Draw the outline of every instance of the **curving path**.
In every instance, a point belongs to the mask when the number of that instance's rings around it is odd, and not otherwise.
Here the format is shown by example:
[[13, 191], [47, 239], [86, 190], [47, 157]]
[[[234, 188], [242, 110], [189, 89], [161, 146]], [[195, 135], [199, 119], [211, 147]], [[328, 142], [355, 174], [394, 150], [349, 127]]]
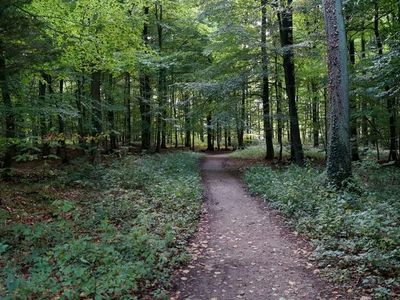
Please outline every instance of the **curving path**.
[[188, 266], [177, 274], [175, 282], [176, 288], [170, 299], [206, 299], [210, 300], [237, 299], [346, 299], [325, 282], [317, 277], [318, 270], [308, 258], [309, 252], [304, 248], [305, 243], [293, 233], [287, 230], [276, 214], [257, 198], [249, 196], [244, 189], [234, 162], [225, 155], [208, 155], [202, 161], [203, 182], [206, 193], [206, 211], [200, 226], [197, 236], [191, 245], [190, 250], [194, 260]]

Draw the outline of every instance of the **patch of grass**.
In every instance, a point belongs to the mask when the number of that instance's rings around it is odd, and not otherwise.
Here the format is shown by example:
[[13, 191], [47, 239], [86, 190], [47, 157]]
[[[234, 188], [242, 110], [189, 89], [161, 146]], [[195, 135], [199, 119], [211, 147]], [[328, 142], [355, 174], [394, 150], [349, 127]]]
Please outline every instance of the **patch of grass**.
[[256, 166], [248, 169], [245, 174], [245, 181], [250, 191], [261, 196], [288, 217], [293, 226], [310, 237], [314, 241], [316, 248], [315, 254], [319, 259], [321, 266], [328, 268], [331, 274], [335, 274], [342, 279], [356, 278], [364, 288], [374, 289], [376, 298], [390, 298], [399, 286], [400, 282], [400, 170], [393, 168], [381, 168], [376, 163], [366, 162], [357, 164], [354, 171], [354, 178], [348, 185], [347, 190], [339, 191], [326, 184], [326, 176], [322, 171], [314, 168], [300, 168], [292, 165], [282, 170], [276, 170], [263, 166]]
[[[61, 297], [67, 299], [90, 298], [137, 299], [146, 296], [161, 297], [174, 267], [189, 258], [184, 252], [184, 246], [189, 236], [194, 232], [201, 209], [202, 192], [198, 167], [198, 155], [190, 153], [175, 153], [163, 155], [140, 157], [127, 157], [108, 166], [93, 167], [82, 162], [67, 169], [60, 178], [50, 184], [43, 182], [43, 186], [35, 189], [53, 196], [47, 198], [36, 207], [36, 198], [31, 198], [29, 192], [20, 195], [28, 205], [24, 208], [20, 206], [16, 210], [10, 202], [0, 208], [0, 234], [2, 238], [0, 244], [0, 297], [7, 299], [16, 299], [33, 298], [48, 299]], [[37, 218], [18, 219], [16, 215], [26, 214]], [[74, 193], [77, 189], [85, 191], [79, 197]], [[55, 193], [55, 189], [63, 187], [63, 193]]]

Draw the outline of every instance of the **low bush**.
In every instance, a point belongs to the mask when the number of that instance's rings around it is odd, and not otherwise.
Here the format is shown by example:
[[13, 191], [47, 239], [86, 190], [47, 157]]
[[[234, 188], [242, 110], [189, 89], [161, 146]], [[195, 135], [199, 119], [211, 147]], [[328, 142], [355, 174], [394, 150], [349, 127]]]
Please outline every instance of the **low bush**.
[[303, 168], [293, 166], [280, 170], [276, 170], [263, 166], [256, 166], [249, 168], [245, 174], [245, 181], [250, 191], [261, 196], [290, 219], [291, 224], [311, 238], [315, 244], [315, 254], [326, 271], [338, 279], [347, 280], [351, 277], [356, 282], [364, 288], [374, 290], [377, 298], [390, 298], [399, 287], [400, 281], [400, 170], [392, 168], [381, 168], [377, 164], [369, 162], [356, 164], [353, 179], [349, 181], [345, 190], [339, 191], [326, 184], [326, 177], [323, 171], [311, 167]]
[[78, 200], [62, 199], [52, 201], [47, 207], [49, 213], [36, 223], [15, 222], [11, 213], [0, 214], [1, 222], [6, 226], [1, 226], [0, 261], [0, 297], [7, 299], [51, 299], [55, 298], [72, 299], [84, 298], [89, 299], [135, 299], [147, 296], [153, 298], [162, 296], [170, 275], [175, 266], [188, 258], [183, 251], [187, 239], [194, 231], [200, 214], [202, 193], [198, 168], [198, 155], [189, 152], [138, 158], [130, 157], [114, 163], [109, 167], [90, 167], [82, 164], [80, 169], [73, 166], [52, 185], [57, 186], [78, 186], [92, 189], [87, 198]]

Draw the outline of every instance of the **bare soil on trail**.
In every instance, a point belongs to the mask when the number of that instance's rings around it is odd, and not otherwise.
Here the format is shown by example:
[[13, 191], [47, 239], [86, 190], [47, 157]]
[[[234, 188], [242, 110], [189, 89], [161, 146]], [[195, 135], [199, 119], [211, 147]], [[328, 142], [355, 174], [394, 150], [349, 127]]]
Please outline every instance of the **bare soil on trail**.
[[170, 299], [188, 299], [192, 300], [203, 299], [213, 300], [236, 299], [347, 299], [346, 292], [337, 290], [318, 276], [318, 269], [310, 258], [310, 248], [307, 242], [286, 227], [279, 216], [262, 201], [256, 197], [252, 197], [246, 192], [240, 179], [238, 168], [234, 159], [230, 159], [227, 155], [207, 155], [201, 162], [204, 189], [206, 194], [205, 211], [197, 235], [192, 242], [189, 251], [192, 255], [193, 260], [190, 264], [176, 274], [175, 287]]

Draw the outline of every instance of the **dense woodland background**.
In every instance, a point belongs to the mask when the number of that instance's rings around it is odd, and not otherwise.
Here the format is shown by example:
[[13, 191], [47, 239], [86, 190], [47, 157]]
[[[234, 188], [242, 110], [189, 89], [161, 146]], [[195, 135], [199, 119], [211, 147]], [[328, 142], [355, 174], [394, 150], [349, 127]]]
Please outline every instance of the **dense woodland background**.
[[[158, 150], [168, 147], [206, 147], [210, 150], [232, 147], [241, 149], [247, 140], [264, 138], [282, 146], [291, 144], [293, 161], [303, 164], [302, 144], [326, 149], [327, 88], [326, 41], [322, 9], [320, 1], [210, 1], [89, 1], [6, 1], [1, 4], [1, 59], [2, 109], [3, 119], [0, 144], [6, 168], [11, 157], [24, 160], [58, 154], [66, 163], [69, 159], [66, 147], [105, 152], [140, 143], [143, 150]], [[399, 74], [399, 24], [400, 14], [398, 1], [344, 1], [344, 8], [351, 77], [351, 131], [353, 160], [358, 160], [366, 151], [374, 150], [378, 160], [398, 161], [399, 124], [398, 120]], [[280, 151], [270, 152], [266, 156], [281, 158]]]
[[201, 210], [201, 188], [197, 153], [169, 151], [173, 149], [220, 151], [237, 150], [231, 157], [273, 164], [273, 168], [258, 165], [245, 171], [244, 178], [249, 190], [263, 197], [290, 219], [290, 223], [313, 240], [320, 267], [334, 280], [350, 283], [349, 291], [363, 289], [378, 299], [395, 299], [400, 293], [399, 231], [400, 47], [400, 2], [396, 0], [208, 0], [10, 0], [0, 2], [0, 87], [1, 91], [0, 162], [2, 180], [0, 184], [0, 270], [0, 297], [67, 298], [166, 297], [169, 277], [176, 266], [189, 260], [184, 252], [185, 242], [195, 229]]

